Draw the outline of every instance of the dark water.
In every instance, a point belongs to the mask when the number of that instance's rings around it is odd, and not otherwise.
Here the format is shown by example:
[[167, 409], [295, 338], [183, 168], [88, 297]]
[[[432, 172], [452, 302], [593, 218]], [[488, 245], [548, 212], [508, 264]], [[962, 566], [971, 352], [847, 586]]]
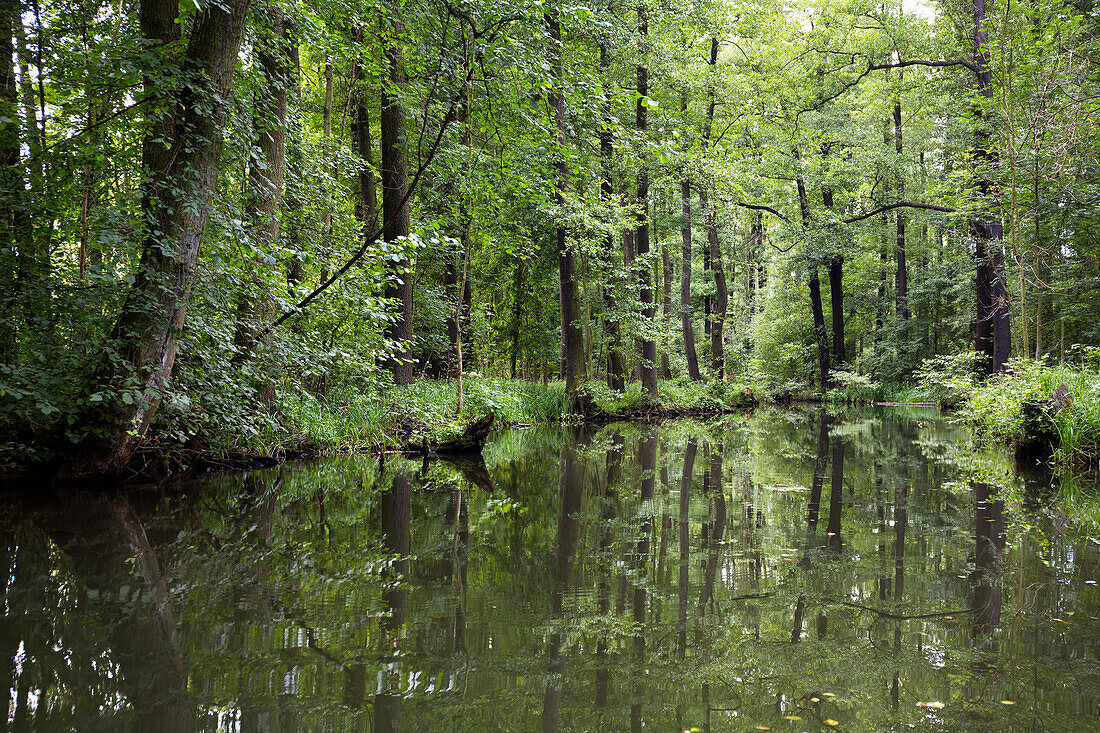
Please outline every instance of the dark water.
[[996, 458], [967, 459], [962, 437], [931, 413], [821, 417], [820, 413], [763, 411], [718, 422], [514, 432], [499, 435], [480, 466], [351, 459], [168, 483], [105, 496], [71, 492], [0, 507], [4, 596], [0, 645], [10, 692], [6, 727], [15, 730], [419, 731], [677, 731], [1100, 730], [1100, 535], [1096, 494], [1023, 485], [1002, 470], [997, 488]]

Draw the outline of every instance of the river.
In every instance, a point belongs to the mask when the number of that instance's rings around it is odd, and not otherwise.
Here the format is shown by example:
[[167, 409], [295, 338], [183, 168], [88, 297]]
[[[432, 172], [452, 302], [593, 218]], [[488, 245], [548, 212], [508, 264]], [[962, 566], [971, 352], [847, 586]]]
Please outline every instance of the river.
[[71, 488], [7, 499], [0, 506], [4, 599], [0, 644], [9, 686], [8, 729], [43, 731], [723, 731], [1073, 731], [1100, 730], [1100, 498], [1084, 489], [1073, 502], [1048, 479], [1020, 478], [997, 451], [973, 452], [964, 434], [932, 410], [873, 410], [830, 415], [822, 411], [765, 409], [715, 420], [511, 430], [495, 434], [481, 464], [352, 457], [293, 464], [258, 472], [198, 476], [96, 492]]

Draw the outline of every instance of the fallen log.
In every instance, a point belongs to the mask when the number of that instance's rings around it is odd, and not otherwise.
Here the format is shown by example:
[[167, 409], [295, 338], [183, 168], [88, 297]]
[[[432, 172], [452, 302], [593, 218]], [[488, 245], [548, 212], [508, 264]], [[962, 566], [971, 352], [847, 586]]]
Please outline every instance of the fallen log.
[[424, 455], [456, 455], [480, 453], [483, 449], [494, 424], [494, 415], [490, 413], [471, 423], [461, 435], [435, 444], [429, 443], [425, 438], [419, 445], [411, 444], [405, 449], [409, 452]]

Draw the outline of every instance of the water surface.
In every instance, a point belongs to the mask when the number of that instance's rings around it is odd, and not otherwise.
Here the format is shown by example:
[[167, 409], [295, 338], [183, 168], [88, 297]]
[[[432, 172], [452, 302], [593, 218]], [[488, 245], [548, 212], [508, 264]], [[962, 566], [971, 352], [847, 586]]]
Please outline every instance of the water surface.
[[243, 474], [194, 477], [102, 495], [74, 491], [10, 502], [0, 509], [5, 584], [1, 644], [10, 691], [7, 724], [11, 730], [260, 731], [526, 731], [639, 730], [682, 731], [1100, 730], [1100, 553], [1094, 500], [1086, 491], [1075, 506], [968, 455], [964, 437], [933, 412], [880, 411], [856, 415], [770, 410], [716, 421], [517, 431], [497, 434], [481, 465], [347, 458]]

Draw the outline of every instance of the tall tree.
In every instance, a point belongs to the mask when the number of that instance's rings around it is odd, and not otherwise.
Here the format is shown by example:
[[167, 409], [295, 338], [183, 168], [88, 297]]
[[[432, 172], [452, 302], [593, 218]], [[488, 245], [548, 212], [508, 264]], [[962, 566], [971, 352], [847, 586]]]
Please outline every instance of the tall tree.
[[394, 304], [393, 319], [388, 327], [388, 336], [399, 345], [390, 363], [396, 384], [412, 383], [415, 373], [411, 346], [412, 334], [412, 298], [411, 265], [404, 240], [410, 233], [410, 217], [407, 203], [408, 177], [404, 107], [401, 97], [406, 85], [403, 50], [404, 22], [396, 16], [388, 24], [382, 19], [382, 37], [387, 39], [383, 53], [386, 76], [381, 95], [381, 171], [383, 195], [384, 240], [390, 245], [392, 261], [386, 295]]
[[[635, 237], [635, 251], [641, 264], [638, 270], [639, 289], [645, 333], [640, 339], [640, 369], [643, 387], [654, 400], [658, 398], [657, 367], [657, 354], [656, 343], [650, 332], [655, 313], [654, 304], [654, 293], [651, 285], [653, 268], [648, 257], [650, 249], [649, 194], [649, 173], [644, 154], [637, 175], [637, 225]], [[637, 8], [639, 36], [643, 51], [643, 60], [636, 65], [637, 92], [636, 109], [636, 129], [643, 136], [647, 129], [647, 111], [649, 106], [648, 67], [644, 61], [648, 31], [648, 22], [644, 5], [639, 4]]]
[[[713, 301], [710, 333], [711, 337], [712, 367], [717, 379], [724, 380], [726, 376], [726, 367], [724, 353], [724, 335], [723, 330], [728, 302], [728, 290], [724, 268], [724, 259], [717, 230], [717, 220], [713, 207], [708, 200], [706, 186], [700, 186], [699, 195], [707, 233], [709, 261], [714, 275], [716, 294]], [[704, 143], [708, 148], [712, 137], [716, 102], [715, 82], [713, 75], [717, 67], [717, 60], [719, 47], [717, 37], [712, 35], [708, 62], [711, 69], [711, 78], [708, 91], [709, 98], [704, 131]]]
[[[1004, 276], [1003, 225], [998, 212], [980, 211], [970, 223], [970, 233], [975, 243], [976, 268], [975, 283], [977, 306], [975, 337], [975, 350], [984, 355], [984, 367], [989, 374], [1005, 370], [1011, 351], [1011, 334], [1008, 295]], [[974, 62], [978, 91], [981, 98], [974, 111], [976, 124], [973, 154], [978, 169], [978, 190], [983, 202], [989, 202], [994, 192], [994, 186], [987, 176], [996, 168], [997, 154], [991, 143], [989, 106], [994, 96], [992, 80], [988, 34], [986, 27], [986, 0], [972, 0], [973, 20]]]
[[[562, 344], [561, 356], [563, 376], [565, 380], [567, 393], [574, 396], [584, 374], [584, 340], [581, 326], [576, 264], [573, 250], [568, 246], [566, 225], [559, 220], [555, 228], [555, 241], [558, 263]], [[554, 85], [547, 97], [557, 136], [555, 203], [560, 207], [564, 207], [570, 179], [565, 150], [567, 142], [564, 89], [563, 50], [560, 20], [555, 15], [555, 10], [548, 8], [544, 16], [550, 39]]]
[[252, 116], [255, 144], [249, 167], [248, 217], [251, 230], [251, 252], [246, 264], [249, 271], [244, 291], [239, 295], [235, 345], [242, 347], [252, 342], [274, 313], [274, 299], [269, 286], [264, 281], [262, 269], [279, 237], [286, 153], [287, 107], [290, 78], [289, 27], [280, 5], [274, 2], [264, 5], [270, 28], [265, 28], [266, 36], [258, 42], [257, 53], [263, 84], [257, 93]]
[[699, 381], [701, 377], [696, 350], [692, 317], [691, 291], [692, 253], [691, 213], [691, 180], [686, 177], [681, 182], [682, 236], [681, 318], [681, 327], [689, 376], [692, 380]]
[[[177, 64], [192, 75], [176, 93], [170, 110], [149, 129], [143, 155], [152, 184], [146, 188], [145, 213], [148, 229], [136, 277], [107, 344], [107, 355], [90, 387], [87, 423], [94, 428], [79, 450], [67, 456], [62, 474], [117, 473], [128, 463], [159, 407], [176, 359], [178, 334], [184, 325], [187, 301], [217, 179], [225, 116], [250, 0], [229, 0], [197, 11], [185, 55]], [[147, 0], [140, 5], [142, 31], [161, 34], [150, 39], [162, 44], [173, 35], [165, 19], [174, 19], [178, 4], [164, 0]]]

